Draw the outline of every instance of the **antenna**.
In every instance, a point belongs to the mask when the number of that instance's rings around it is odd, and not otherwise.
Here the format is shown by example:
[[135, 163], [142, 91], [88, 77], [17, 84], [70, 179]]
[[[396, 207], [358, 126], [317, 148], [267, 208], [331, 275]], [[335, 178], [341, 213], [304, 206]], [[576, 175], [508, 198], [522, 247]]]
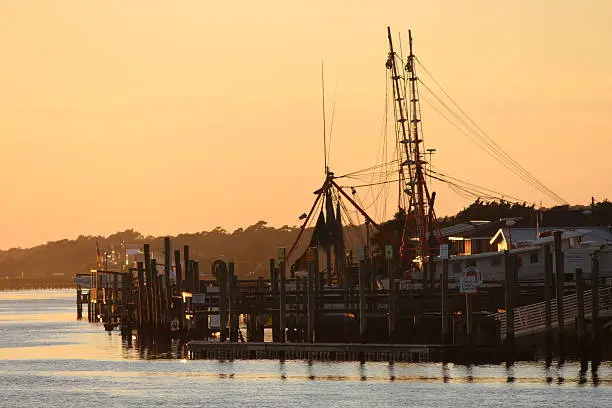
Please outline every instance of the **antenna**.
[[324, 153], [324, 169], [326, 176], [328, 172], [327, 159], [327, 149], [326, 132], [325, 97], [324, 73], [324, 64], [322, 60], [321, 65], [321, 75], [322, 97], [322, 107], [323, 129]]

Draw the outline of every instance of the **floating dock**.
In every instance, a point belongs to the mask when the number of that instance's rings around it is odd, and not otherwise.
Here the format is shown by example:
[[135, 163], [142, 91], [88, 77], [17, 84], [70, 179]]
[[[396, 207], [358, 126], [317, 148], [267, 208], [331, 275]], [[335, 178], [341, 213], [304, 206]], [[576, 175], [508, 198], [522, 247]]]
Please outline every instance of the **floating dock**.
[[[347, 343], [271, 343], [259, 342], [237, 343], [224, 343], [204, 341], [190, 341], [186, 346], [188, 359], [269, 359], [339, 361], [349, 361], [372, 362], [376, 361], [395, 362], [413, 362], [498, 363], [505, 360], [505, 349], [499, 346], [473, 346], [398, 344], [369, 344]], [[520, 356], [520, 360], [532, 360], [536, 357], [531, 349], [521, 348], [514, 351], [514, 356]]]

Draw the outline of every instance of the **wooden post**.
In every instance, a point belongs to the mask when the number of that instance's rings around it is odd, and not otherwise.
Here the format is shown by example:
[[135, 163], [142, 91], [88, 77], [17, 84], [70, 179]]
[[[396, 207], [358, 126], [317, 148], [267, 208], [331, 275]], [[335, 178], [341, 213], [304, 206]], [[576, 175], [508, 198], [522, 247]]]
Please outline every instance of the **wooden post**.
[[163, 285], [164, 278], [163, 274], [161, 275], [157, 274], [156, 278], [156, 295], [158, 300], [157, 303], [157, 309], [158, 321], [157, 325], [159, 330], [165, 328], [166, 320], [166, 310], [165, 306], [166, 302], [165, 297], [165, 291]]
[[593, 374], [596, 374], [601, 361], [601, 331], [599, 317], [599, 310], [600, 306], [599, 301], [599, 276], [600, 272], [599, 251], [595, 251], [592, 257], [591, 287], [592, 291], [592, 331], [593, 335], [592, 342], [592, 356], [591, 369]]
[[144, 244], [144, 263], [146, 279], [146, 314], [147, 312], [146, 322], [149, 329], [153, 322], [153, 312], [154, 308], [153, 303], [153, 275], [151, 271], [151, 261], [150, 248], [149, 244]]
[[175, 250], [174, 253], [174, 257], [176, 276], [176, 282], [177, 294], [181, 294], [183, 288], [182, 275], [182, 270], [181, 259], [180, 250]]
[[138, 328], [139, 330], [144, 327], [147, 316], [145, 308], [146, 308], [146, 292], [144, 271], [143, 262], [137, 262], [137, 268], [138, 290]]
[[563, 302], [564, 290], [564, 255], [562, 251], [562, 244], [561, 239], [562, 235], [562, 231], [554, 231], [554, 245], [555, 267], [556, 291], [557, 312], [558, 322], [558, 339], [560, 360], [564, 361], [565, 352], [564, 331], [564, 306]]
[[545, 309], [545, 337], [546, 359], [549, 363], [552, 361], [553, 352], [552, 331], [552, 303], [553, 281], [553, 257], [550, 249], [550, 245], [544, 245], [544, 287]]
[[509, 251], [505, 249], [504, 254], [505, 276], [505, 288], [506, 332], [506, 340], [505, 342], [508, 348], [509, 355], [512, 355], [512, 348], [514, 344], [515, 337], [514, 316], [514, 307], [515, 277], [514, 268], [515, 270], [515, 263], [513, 255], [510, 255]]
[[257, 336], [257, 341], [264, 342], [265, 334], [265, 322], [264, 297], [264, 279], [260, 275], [257, 282], [257, 292], [258, 304], [257, 308], [258, 312]]
[[[360, 341], [365, 344], [366, 340], [367, 319], [366, 310], [366, 300], [365, 296], [366, 282], [366, 263], [365, 259], [359, 259], [359, 308], [360, 330]], [[366, 252], [364, 251], [364, 257]]]
[[119, 301], [118, 284], [118, 274], [114, 273], [112, 275], [113, 280], [112, 281], [112, 298], [111, 307], [112, 305], [111, 312], [112, 312], [111, 317], [109, 320], [112, 322], [113, 321], [112, 317], [117, 315], [118, 305]]
[[234, 271], [234, 263], [229, 261], [228, 266], [228, 280], [227, 285], [229, 305], [229, 336], [230, 342], [234, 343], [238, 341], [238, 333], [239, 325], [236, 300], [236, 295], [235, 293], [237, 281]]
[[276, 278], [275, 259], [270, 257], [269, 262], [270, 286], [271, 292], [274, 292], [278, 290], [277, 282]]
[[308, 261], [308, 282], [307, 286], [308, 308], [308, 317], [307, 340], [308, 343], [313, 343], [314, 341], [315, 306], [315, 292], [316, 266], [315, 257], [317, 256], [317, 252], [315, 248], [312, 247], [307, 249], [308, 253], [307, 255]]
[[219, 298], [219, 324], [220, 342], [225, 342], [228, 337], [228, 305], [229, 301], [228, 296], [228, 287], [229, 275], [226, 263], [222, 263], [218, 270]]
[[286, 340], [286, 285], [285, 276], [286, 272], [285, 255], [285, 248], [279, 248], [279, 269], [280, 273], [279, 278], [280, 289], [279, 322], [279, 341], [283, 344]]
[[309, 277], [303, 277], [299, 279], [303, 280], [302, 281], [302, 302], [303, 300], [302, 309], [302, 342], [308, 342], [308, 328], [309, 316], [308, 312], [309, 308], [309, 298], [308, 293]]
[[128, 324], [128, 292], [129, 288], [128, 277], [132, 272], [125, 272], [120, 276], [122, 276], [121, 283], [121, 317], [120, 319], [122, 331]]
[[170, 277], [172, 266], [172, 257], [170, 237], [164, 237], [164, 274], [165, 278], [166, 298], [166, 302], [165, 307], [166, 311], [169, 311], [172, 302], [173, 294], [172, 286]]
[[83, 311], [81, 297], [82, 299], [82, 293], [81, 284], [77, 282], [76, 296], [77, 316], [77, 320], [82, 320], [82, 309]]
[[193, 270], [190, 264], [190, 260], [189, 247], [188, 245], [184, 245], [183, 252], [185, 271], [185, 284], [184, 286], [186, 291], [193, 293], [192, 283], [193, 281]]
[[302, 330], [301, 331], [302, 323], [302, 278], [297, 277], [294, 279], [295, 283], [295, 327], [298, 341], [303, 341]]
[[578, 314], [576, 323], [577, 341], [579, 349], [581, 372], [585, 373], [588, 367], [588, 359], [586, 347], [585, 322], [584, 288], [583, 272], [581, 268], [575, 268], [576, 286], [576, 294], [578, 310]]
[[[325, 249], [326, 257], [326, 275], [327, 285], [331, 287], [332, 279], [332, 271], [331, 250], [331, 245], [327, 245]], [[319, 283], [317, 289], [317, 291], [322, 291], [322, 287], [326, 285]], [[323, 277], [324, 281], [325, 279], [325, 274]]]
[[159, 284], [157, 270], [157, 266], [156, 259], [151, 259], [150, 264], [151, 277], [152, 287], [152, 306], [153, 304], [152, 310], [153, 314], [152, 321], [153, 327], [157, 330], [159, 327], [159, 307], [158, 284]]
[[387, 259], [387, 266], [389, 282], [388, 297], [388, 329], [389, 343], [395, 343], [395, 291], [394, 264], [392, 259]]
[[449, 344], [449, 318], [448, 295], [448, 275], [449, 263], [448, 259], [443, 259], [442, 264], [442, 271], [440, 280], [441, 282], [441, 303], [442, 337], [442, 344]]
[[200, 277], [199, 262], [197, 261], [192, 261], [194, 266], [193, 268], [193, 272], [192, 276], [193, 280], [192, 287], [193, 293], [199, 293], [201, 292], [200, 283]]
[[468, 344], [471, 347], [473, 343], [473, 325], [472, 312], [473, 308], [471, 304], [472, 304], [472, 297], [469, 293], [465, 293], [466, 315], [467, 330]]

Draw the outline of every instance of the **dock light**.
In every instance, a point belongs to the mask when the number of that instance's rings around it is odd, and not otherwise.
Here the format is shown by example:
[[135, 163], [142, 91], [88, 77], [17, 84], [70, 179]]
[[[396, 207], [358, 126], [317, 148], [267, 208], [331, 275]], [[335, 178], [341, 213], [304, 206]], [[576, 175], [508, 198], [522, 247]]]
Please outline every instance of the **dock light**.
[[192, 297], [192, 293], [183, 291], [182, 293], [181, 291], [181, 295], [183, 299], [183, 303], [184, 301], [185, 303], [187, 298], [191, 298]]

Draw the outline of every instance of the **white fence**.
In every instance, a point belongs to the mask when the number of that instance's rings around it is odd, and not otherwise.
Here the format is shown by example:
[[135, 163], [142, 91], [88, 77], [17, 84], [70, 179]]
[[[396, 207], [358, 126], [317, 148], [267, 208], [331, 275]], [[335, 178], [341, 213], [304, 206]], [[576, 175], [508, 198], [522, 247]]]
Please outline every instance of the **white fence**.
[[[514, 328], [516, 337], [545, 330], [546, 325], [545, 302], [540, 302], [516, 308], [514, 312]], [[575, 319], [578, 315], [578, 302], [576, 294], [563, 296], [563, 321], [568, 325], [573, 324]], [[612, 310], [612, 287], [599, 288], [599, 307], [600, 311]], [[584, 309], [585, 317], [592, 316], [592, 291], [588, 290], [584, 292]], [[506, 337], [506, 312], [501, 312], [493, 315], [493, 317], [500, 322], [500, 336], [503, 341]], [[551, 327], [557, 327], [558, 323], [557, 304], [556, 299], [551, 299]]]

